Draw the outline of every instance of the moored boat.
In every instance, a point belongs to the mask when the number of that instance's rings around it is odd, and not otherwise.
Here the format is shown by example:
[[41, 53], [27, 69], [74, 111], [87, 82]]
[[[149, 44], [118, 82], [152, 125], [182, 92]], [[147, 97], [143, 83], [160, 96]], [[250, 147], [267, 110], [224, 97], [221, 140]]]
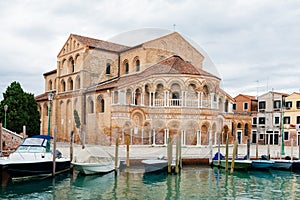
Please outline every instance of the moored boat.
[[[247, 170], [251, 165], [252, 161], [250, 160], [234, 160], [234, 169], [241, 170]], [[213, 160], [212, 162], [213, 166], [215, 166], [225, 168], [226, 166], [226, 160], [220, 160], [220, 162], [217, 161], [219, 160]], [[228, 159], [228, 166], [229, 170], [231, 168], [232, 160], [233, 159]]]
[[153, 172], [166, 170], [168, 166], [168, 160], [160, 159], [149, 159], [147, 160], [143, 160], [141, 161], [144, 166], [145, 170], [145, 172]]
[[291, 169], [293, 162], [292, 160], [274, 160], [274, 164], [273, 164], [272, 168], [276, 169], [287, 170]]
[[[39, 176], [48, 176], [52, 174], [53, 170], [53, 151], [47, 151], [46, 148], [47, 142], [53, 138], [50, 136], [42, 135], [38, 135], [28, 138], [24, 139], [23, 143], [18, 147], [16, 151], [11, 154], [5, 159], [0, 160], [0, 165], [6, 169], [11, 178], [31, 178]], [[70, 159], [63, 157], [59, 151], [55, 151], [55, 172], [58, 173], [69, 170], [70, 168]]]
[[[72, 161], [72, 163], [73, 167], [81, 173], [85, 175], [89, 175], [103, 173], [107, 173], [112, 171], [115, 170], [115, 160], [114, 156], [100, 148], [101, 147], [87, 147], [83, 149], [74, 157], [74, 161]], [[120, 161], [118, 159], [117, 163], [117, 167], [119, 167], [119, 165]]]
[[274, 164], [275, 162], [272, 160], [252, 160], [251, 168], [256, 169], [267, 169], [271, 168]]

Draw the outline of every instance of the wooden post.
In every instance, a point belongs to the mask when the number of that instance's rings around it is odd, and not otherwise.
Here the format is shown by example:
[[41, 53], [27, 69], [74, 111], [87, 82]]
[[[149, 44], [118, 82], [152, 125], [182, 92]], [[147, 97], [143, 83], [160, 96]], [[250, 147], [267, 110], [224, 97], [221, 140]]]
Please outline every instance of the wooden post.
[[74, 137], [74, 133], [73, 129], [70, 133], [70, 162], [72, 162], [73, 158], [73, 149]]
[[218, 141], [218, 168], [220, 165], [220, 136], [219, 134]]
[[229, 154], [228, 149], [228, 134], [227, 132], [226, 141], [226, 153], [225, 160], [226, 158], [225, 166], [225, 170], [227, 173], [228, 169], [228, 156], [229, 158], [228, 152]]
[[176, 145], [176, 158], [175, 171], [176, 175], [179, 171], [179, 139], [177, 136]]
[[170, 138], [168, 138], [167, 154], [169, 155], [167, 155], [168, 159], [168, 173], [171, 173], [172, 156], [172, 139]]
[[2, 157], [3, 153], [2, 154], [3, 149], [3, 145], [2, 136], [2, 123], [0, 123], [0, 157]]
[[119, 138], [116, 138], [116, 142], [115, 153], [115, 174], [117, 174], [119, 166], [118, 152], [119, 142]]
[[250, 158], [250, 139], [247, 139], [247, 160], [251, 159]]
[[129, 135], [126, 135], [126, 165], [129, 169], [130, 165], [129, 154], [129, 147], [130, 139]]
[[54, 141], [52, 155], [53, 153], [53, 168], [52, 175], [54, 178], [56, 171], [56, 137], [57, 129], [55, 125], [54, 128], [54, 132], [53, 139]]
[[256, 143], [256, 159], [258, 159], [258, 140], [259, 134], [257, 130]]
[[293, 141], [295, 140], [291, 139], [291, 160], [293, 160]]
[[179, 168], [182, 169], [182, 144], [181, 139], [181, 135], [179, 132], [179, 138], [178, 136], [179, 140]]
[[234, 163], [235, 165], [234, 160], [235, 160], [234, 155], [236, 154], [237, 148], [237, 140], [234, 145], [232, 157], [231, 168], [231, 169], [230, 173], [233, 174], [234, 170]]

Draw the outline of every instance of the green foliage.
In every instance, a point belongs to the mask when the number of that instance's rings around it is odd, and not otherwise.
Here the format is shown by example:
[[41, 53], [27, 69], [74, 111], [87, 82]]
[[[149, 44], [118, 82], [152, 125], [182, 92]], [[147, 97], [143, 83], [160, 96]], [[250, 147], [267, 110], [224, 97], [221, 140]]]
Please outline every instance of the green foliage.
[[80, 124], [81, 125], [79, 116], [77, 110], [74, 109], [74, 118], [75, 120], [76, 128], [80, 128]]
[[5, 114], [4, 109], [4, 105], [8, 105], [8, 109], [6, 115], [6, 128], [17, 133], [23, 132], [23, 126], [26, 125], [26, 134], [30, 136], [40, 134], [40, 115], [38, 109], [38, 105], [35, 99], [33, 94], [28, 93], [24, 92], [19, 82], [14, 81], [16, 82], [12, 82], [10, 86], [8, 86], [3, 96], [4, 99], [0, 102], [0, 120], [4, 125], [4, 120]]

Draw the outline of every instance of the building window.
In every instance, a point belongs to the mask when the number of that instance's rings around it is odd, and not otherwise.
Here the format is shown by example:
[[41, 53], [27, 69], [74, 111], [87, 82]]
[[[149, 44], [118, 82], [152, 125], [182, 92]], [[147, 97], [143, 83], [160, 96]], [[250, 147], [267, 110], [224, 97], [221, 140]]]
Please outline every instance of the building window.
[[252, 131], [252, 143], [256, 144], [254, 143], [256, 143], [257, 133], [256, 131]]
[[279, 100], [275, 100], [273, 104], [273, 108], [276, 109], [281, 108], [281, 101]]
[[259, 101], [259, 109], [266, 109], [266, 102], [265, 101], [261, 101], [260, 103]]
[[259, 139], [262, 140], [264, 139], [264, 134], [260, 133], [259, 135]]
[[287, 101], [285, 104], [286, 108], [292, 108], [292, 101]]
[[290, 117], [284, 117], [284, 124], [290, 124]]
[[284, 132], [284, 140], [289, 140], [289, 132]]
[[275, 117], [274, 120], [274, 124], [277, 124], [277, 126], [280, 122], [280, 118], [279, 117]]
[[300, 116], [297, 116], [296, 121], [297, 124], [300, 124]]
[[259, 123], [260, 125], [265, 124], [265, 117], [259, 117]]
[[106, 68], [106, 74], [110, 74], [111, 72], [111, 64], [109, 63], [107, 63]]
[[300, 101], [296, 101], [296, 105], [297, 109], [300, 109]]
[[90, 100], [89, 103], [89, 113], [94, 113], [94, 104], [93, 100]]
[[136, 60], [136, 72], [140, 71], [140, 60]]
[[236, 106], [235, 102], [232, 106], [232, 107], [235, 112], [236, 108]]
[[252, 119], [252, 124], [255, 125], [257, 124], [257, 118], [255, 117], [253, 118]]
[[49, 80], [49, 90], [52, 90], [53, 89], [52, 82], [53, 81]]
[[248, 110], [248, 102], [244, 102], [244, 106], [243, 107], [244, 111]]
[[129, 64], [127, 63], [125, 63], [125, 74], [128, 74], [129, 72]]

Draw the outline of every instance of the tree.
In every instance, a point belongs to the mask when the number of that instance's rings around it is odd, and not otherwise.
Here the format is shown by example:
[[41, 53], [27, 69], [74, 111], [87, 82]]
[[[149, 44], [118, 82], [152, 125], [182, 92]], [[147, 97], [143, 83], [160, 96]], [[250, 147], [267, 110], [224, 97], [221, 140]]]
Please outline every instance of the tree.
[[[13, 81], [3, 94], [3, 99], [0, 103], [0, 109], [4, 109], [4, 105], [8, 105], [8, 109], [6, 113], [6, 128], [17, 133], [23, 132], [23, 126], [26, 125], [26, 134], [30, 136], [40, 134], [40, 114], [38, 110], [38, 105], [35, 99], [33, 94], [28, 93], [24, 92], [19, 82]], [[0, 122], [4, 123], [5, 113], [4, 111], [0, 113]]]

